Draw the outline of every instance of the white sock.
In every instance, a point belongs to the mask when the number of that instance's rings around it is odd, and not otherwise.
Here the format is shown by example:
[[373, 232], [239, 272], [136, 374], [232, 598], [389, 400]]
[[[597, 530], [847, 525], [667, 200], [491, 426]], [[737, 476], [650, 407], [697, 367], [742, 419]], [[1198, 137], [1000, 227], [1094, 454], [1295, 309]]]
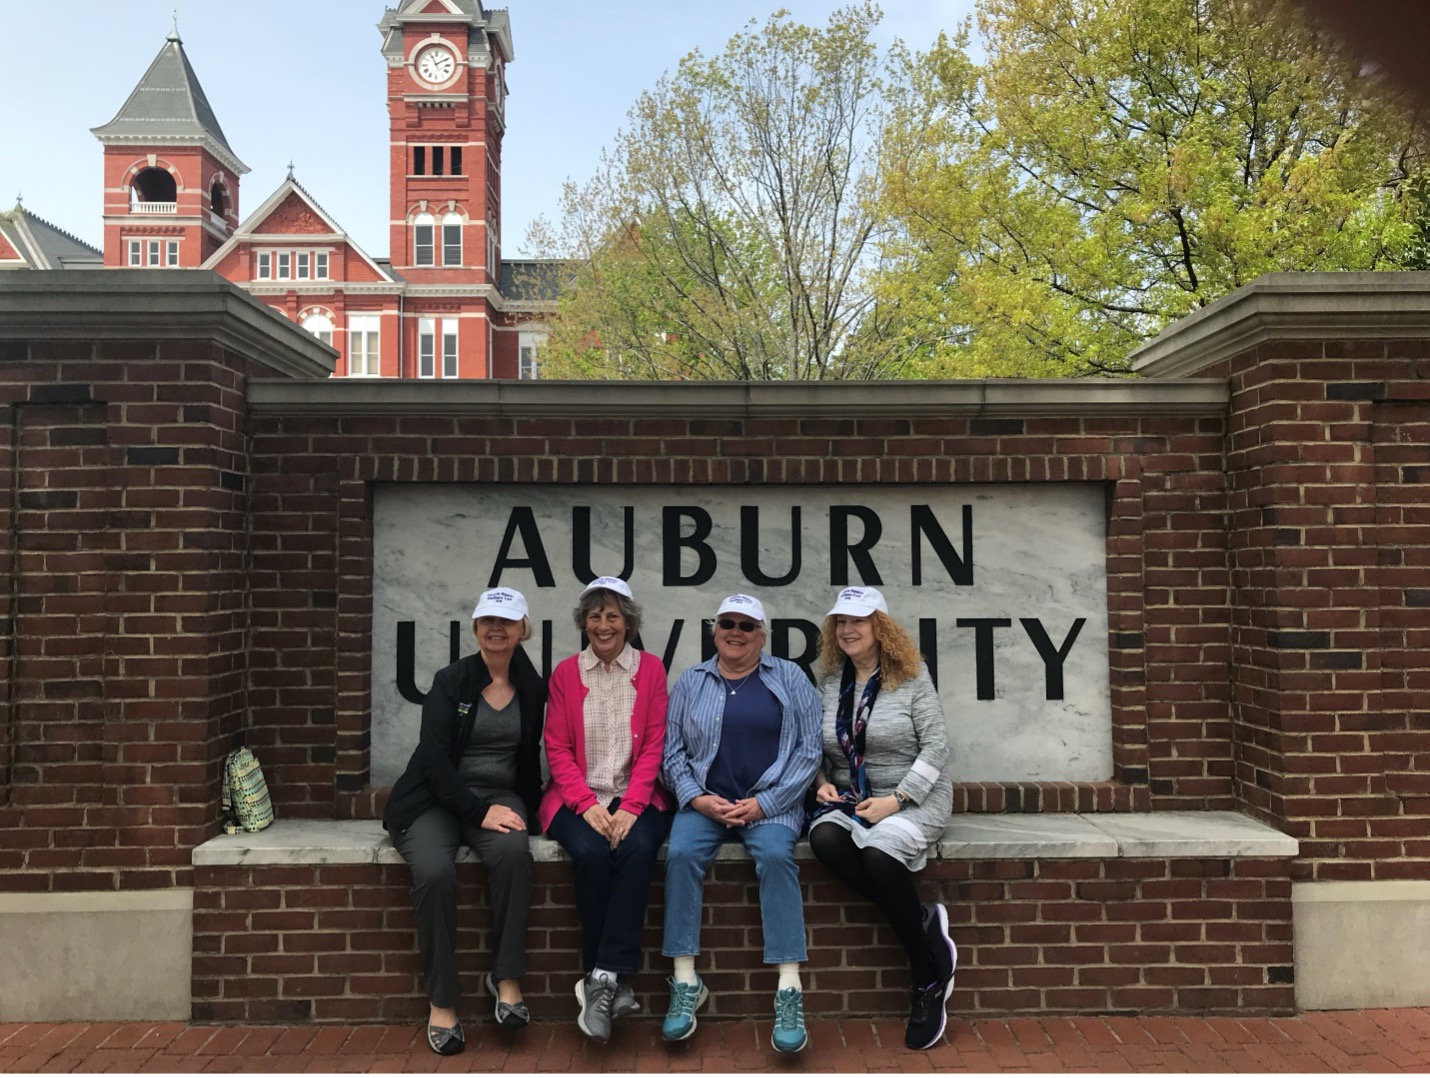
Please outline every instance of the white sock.
[[693, 985], [698, 983], [695, 968], [695, 956], [675, 956], [674, 961], [674, 980]]
[[800, 963], [779, 963], [779, 978], [777, 990], [782, 991], [789, 988], [793, 988], [802, 991], [802, 985], [800, 975]]
[[598, 980], [605, 979], [613, 983], [617, 982], [618, 978], [617, 974], [599, 967], [594, 967], [591, 972], [591, 976]]

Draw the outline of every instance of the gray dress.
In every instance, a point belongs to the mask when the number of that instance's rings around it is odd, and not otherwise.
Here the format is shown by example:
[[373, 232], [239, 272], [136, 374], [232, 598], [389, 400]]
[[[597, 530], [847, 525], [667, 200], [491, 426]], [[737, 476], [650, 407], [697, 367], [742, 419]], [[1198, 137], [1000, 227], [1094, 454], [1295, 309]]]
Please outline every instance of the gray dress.
[[[873, 796], [886, 796], [901, 788], [915, 803], [867, 828], [840, 813], [830, 813], [815, 821], [814, 826], [841, 826], [850, 832], [857, 847], [875, 847], [915, 871], [921, 870], [949, 820], [952, 806], [952, 782], [947, 769], [949, 753], [946, 727], [941, 704], [926, 667], [921, 662], [917, 676], [893, 690], [880, 689], [866, 726], [864, 763]], [[823, 772], [828, 781], [843, 790], [850, 787], [850, 768], [834, 732], [841, 678], [837, 672], [821, 682]]]

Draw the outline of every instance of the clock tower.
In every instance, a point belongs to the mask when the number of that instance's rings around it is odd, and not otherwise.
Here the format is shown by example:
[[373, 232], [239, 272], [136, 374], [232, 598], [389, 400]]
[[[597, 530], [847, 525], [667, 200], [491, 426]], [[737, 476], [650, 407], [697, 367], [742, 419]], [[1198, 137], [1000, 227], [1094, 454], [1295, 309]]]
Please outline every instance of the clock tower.
[[387, 70], [387, 97], [390, 127], [390, 255], [392, 267], [407, 284], [402, 324], [403, 377], [441, 377], [456, 364], [464, 377], [491, 377], [492, 335], [500, 274], [501, 146], [504, 127], [505, 67], [514, 57], [507, 12], [485, 10], [480, 0], [406, 0], [386, 13], [379, 27]]

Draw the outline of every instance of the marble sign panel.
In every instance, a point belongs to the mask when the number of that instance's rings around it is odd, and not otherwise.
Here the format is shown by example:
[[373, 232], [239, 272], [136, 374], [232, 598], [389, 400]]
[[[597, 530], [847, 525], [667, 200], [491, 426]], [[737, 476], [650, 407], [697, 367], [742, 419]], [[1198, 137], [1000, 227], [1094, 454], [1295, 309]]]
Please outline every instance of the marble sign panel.
[[953, 773], [958, 780], [1106, 780], [1112, 769], [1106, 582], [1106, 526], [1103, 488], [1097, 484], [872, 486], [618, 486], [390, 484], [376, 487], [373, 498], [372, 782], [379, 787], [395, 781], [416, 743], [422, 697], [435, 671], [474, 648], [469, 617], [478, 593], [500, 583], [528, 596], [536, 632], [526, 648], [539, 669], [547, 670], [581, 645], [571, 613], [583, 582], [603, 573], [627, 578], [644, 611], [643, 647], [664, 659], [672, 677], [710, 652], [708, 624], [721, 597], [738, 591], [754, 594], [766, 604], [771, 652], [812, 666], [821, 623], [841, 585], [870, 583], [885, 592], [892, 613], [918, 641], [939, 687], [950, 735]]

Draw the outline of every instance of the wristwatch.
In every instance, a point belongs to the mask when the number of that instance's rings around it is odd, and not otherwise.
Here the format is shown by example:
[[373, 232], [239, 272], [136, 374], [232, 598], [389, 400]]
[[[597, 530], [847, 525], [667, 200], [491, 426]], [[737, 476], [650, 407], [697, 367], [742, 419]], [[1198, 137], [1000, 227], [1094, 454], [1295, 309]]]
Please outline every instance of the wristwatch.
[[913, 803], [910, 797], [901, 790], [895, 789], [894, 796], [898, 804], [898, 809], [901, 811]]

